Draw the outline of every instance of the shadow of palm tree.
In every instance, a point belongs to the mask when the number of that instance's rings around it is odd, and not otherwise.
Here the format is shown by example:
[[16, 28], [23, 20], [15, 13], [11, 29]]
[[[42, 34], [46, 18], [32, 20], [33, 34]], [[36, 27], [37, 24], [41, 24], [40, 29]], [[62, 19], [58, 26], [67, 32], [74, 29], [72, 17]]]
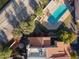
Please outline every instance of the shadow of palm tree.
[[17, 2], [14, 0], [12, 0], [12, 4], [14, 11], [13, 13], [11, 10], [7, 11], [4, 12], [6, 12], [5, 16], [8, 20], [9, 24], [10, 24], [14, 27], [12, 28], [16, 28], [19, 24], [20, 21], [27, 20], [28, 15], [29, 16], [27, 12], [27, 10], [23, 2], [21, 1], [20, 0], [18, 5]]
[[29, 0], [30, 7], [31, 6], [34, 10], [37, 6], [38, 8], [38, 5], [36, 1], [34, 0]]
[[26, 20], [29, 15], [27, 11], [27, 9], [23, 2], [21, 1], [20, 0], [18, 5], [17, 2], [14, 0], [13, 1], [13, 8], [15, 12], [16, 17], [21, 21], [24, 20]]
[[7, 12], [6, 10], [6, 15], [5, 16], [8, 20], [9, 24], [10, 24], [14, 27], [12, 28], [16, 28], [19, 23], [19, 22], [16, 17], [12, 12], [12, 11]]
[[0, 30], [0, 44], [5, 45], [8, 41], [7, 37], [4, 31], [2, 30]]

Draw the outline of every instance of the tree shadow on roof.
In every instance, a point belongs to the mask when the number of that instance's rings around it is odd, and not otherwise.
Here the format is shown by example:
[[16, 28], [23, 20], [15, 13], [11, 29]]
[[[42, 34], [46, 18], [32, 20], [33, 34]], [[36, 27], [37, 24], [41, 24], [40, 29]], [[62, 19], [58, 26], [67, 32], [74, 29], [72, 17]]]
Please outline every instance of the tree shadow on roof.
[[0, 30], [0, 44], [4, 45], [5, 44], [8, 42], [8, 39], [4, 31], [2, 30]]
[[6, 10], [6, 15], [5, 16], [7, 19], [9, 23], [10, 24], [14, 27], [12, 28], [16, 28], [19, 23], [19, 22], [14, 14], [10, 11], [8, 13]]
[[30, 6], [34, 9], [37, 8], [38, 5], [36, 1], [34, 0], [29, 0], [29, 2]]
[[15, 12], [16, 17], [21, 21], [24, 20], [26, 20], [29, 15], [27, 11], [27, 9], [23, 2], [21, 1], [20, 0], [18, 5], [17, 2], [14, 0], [13, 1], [13, 8]]
[[19, 1], [19, 4], [16, 4], [18, 3], [14, 0], [12, 2], [12, 6], [14, 10], [14, 12], [10, 10], [8, 11], [4, 11], [7, 13], [5, 15], [9, 23], [10, 24], [14, 27], [12, 28], [16, 28], [19, 24], [20, 21], [27, 20], [28, 15], [29, 16], [27, 12], [27, 9], [23, 2]]

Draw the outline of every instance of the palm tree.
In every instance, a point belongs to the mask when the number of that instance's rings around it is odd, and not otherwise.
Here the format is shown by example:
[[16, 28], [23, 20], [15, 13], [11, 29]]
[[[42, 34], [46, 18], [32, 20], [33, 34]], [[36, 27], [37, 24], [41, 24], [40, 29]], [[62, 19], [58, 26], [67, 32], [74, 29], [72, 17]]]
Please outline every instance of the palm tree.
[[18, 43], [19, 43], [20, 39], [22, 35], [20, 28], [15, 28], [12, 33], [13, 33], [13, 36], [14, 42], [11, 46], [12, 48], [13, 44]]
[[17, 38], [21, 36], [22, 34], [21, 35], [21, 30], [19, 28], [15, 28], [12, 33], [13, 33], [14, 38]]
[[40, 17], [41, 16], [43, 15], [43, 8], [39, 7], [37, 7], [34, 12], [35, 12], [36, 15]]
[[22, 35], [20, 28], [15, 28], [12, 33], [13, 33], [13, 38], [14, 42], [10, 45], [10, 47], [14, 47], [12, 46], [17, 43], [18, 44]]
[[48, 4], [49, 0], [39, 0], [40, 6], [42, 6], [43, 9], [47, 4]]
[[8, 59], [10, 56], [12, 52], [13, 51], [9, 48], [5, 48], [1, 50], [0, 51], [0, 59]]
[[62, 31], [62, 32], [59, 37], [60, 37], [61, 40], [66, 43], [69, 43], [70, 41], [69, 36], [71, 39], [70, 35], [71, 34], [65, 31]]

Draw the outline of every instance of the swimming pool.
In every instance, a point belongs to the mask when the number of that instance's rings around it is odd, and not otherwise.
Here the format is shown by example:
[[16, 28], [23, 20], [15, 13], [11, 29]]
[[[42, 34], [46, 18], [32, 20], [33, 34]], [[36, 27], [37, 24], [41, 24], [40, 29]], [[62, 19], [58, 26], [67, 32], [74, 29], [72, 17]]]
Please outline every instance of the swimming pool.
[[55, 11], [55, 12], [50, 15], [48, 19], [48, 23], [53, 24], [57, 23], [60, 18], [65, 12], [67, 9], [66, 5], [64, 4], [60, 5]]

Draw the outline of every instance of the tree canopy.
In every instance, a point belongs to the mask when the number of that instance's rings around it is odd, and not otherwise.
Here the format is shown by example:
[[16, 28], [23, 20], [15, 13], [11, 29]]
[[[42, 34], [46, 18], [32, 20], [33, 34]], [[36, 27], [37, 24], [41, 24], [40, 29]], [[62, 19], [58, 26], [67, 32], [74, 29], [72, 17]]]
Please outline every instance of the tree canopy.
[[39, 1], [41, 5], [43, 8], [48, 4], [49, 0], [41, 0]]

